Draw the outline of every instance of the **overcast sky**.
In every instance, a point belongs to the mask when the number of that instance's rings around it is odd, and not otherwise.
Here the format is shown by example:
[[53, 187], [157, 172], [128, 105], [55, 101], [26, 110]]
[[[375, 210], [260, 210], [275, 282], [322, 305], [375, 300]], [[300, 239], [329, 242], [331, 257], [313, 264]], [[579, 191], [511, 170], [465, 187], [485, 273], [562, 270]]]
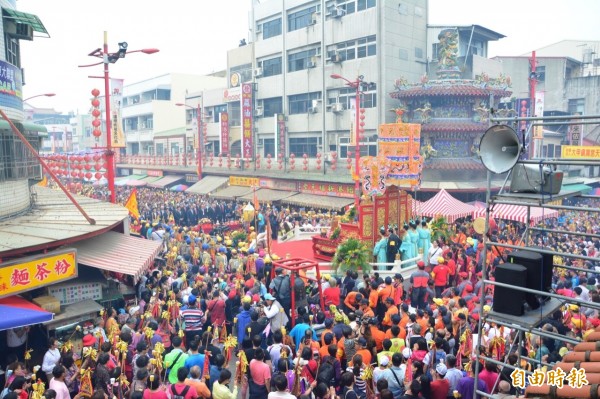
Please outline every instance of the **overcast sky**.
[[[145, 0], [19, 0], [17, 6], [19, 10], [38, 15], [50, 34], [51, 38], [35, 38], [33, 42], [21, 41], [22, 64], [25, 70], [24, 98], [43, 93], [57, 93], [53, 98], [35, 98], [30, 104], [37, 107], [52, 107], [61, 112], [87, 112], [90, 91], [95, 87], [104, 92], [102, 79], [89, 79], [89, 75], [102, 75], [102, 65], [83, 69], [77, 66], [100, 61], [87, 55], [103, 45], [103, 31], [108, 31], [109, 52], [118, 50], [118, 42], [127, 41], [131, 50], [146, 48], [159, 48], [160, 52], [154, 55], [132, 54], [110, 67], [111, 77], [124, 79], [126, 84], [172, 72], [205, 74], [226, 68], [226, 50], [237, 46], [240, 40], [248, 36], [248, 16], [251, 0], [173, 0], [169, 1]], [[490, 45], [490, 55], [519, 55], [564, 39], [587, 40], [600, 40], [600, 0], [506, 0], [502, 1], [480, 0], [429, 0], [429, 24], [466, 25], [477, 24], [508, 36]]]

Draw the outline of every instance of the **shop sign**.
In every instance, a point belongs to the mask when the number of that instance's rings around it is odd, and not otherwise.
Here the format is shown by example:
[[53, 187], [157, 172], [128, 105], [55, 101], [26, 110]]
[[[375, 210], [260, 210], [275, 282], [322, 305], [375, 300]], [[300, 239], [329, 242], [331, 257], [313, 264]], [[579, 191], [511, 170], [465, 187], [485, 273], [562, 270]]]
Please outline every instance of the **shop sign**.
[[275, 159], [279, 159], [280, 153], [282, 157], [286, 156], [286, 134], [285, 114], [276, 114], [274, 120], [275, 118]]
[[20, 100], [22, 99], [22, 76], [21, 69], [5, 61], [0, 61], [0, 101], [3, 105], [3, 107], [7, 107], [22, 112], [22, 105], [20, 101], [15, 101], [15, 99]]
[[162, 177], [163, 175], [163, 171], [161, 170], [147, 170], [146, 172], [147, 176], [158, 177]]
[[304, 182], [297, 182], [297, 191], [303, 193], [307, 193], [326, 196], [333, 196], [350, 198], [354, 198], [354, 186], [349, 184], [333, 183], [326, 183]]
[[293, 181], [278, 180], [274, 179], [266, 178], [260, 178], [259, 186], [262, 188], [274, 189], [288, 191], [296, 191], [297, 187], [297, 183]]
[[0, 265], [0, 298], [17, 294], [71, 279], [77, 277], [77, 264], [76, 255], [77, 251], [74, 249], [66, 249], [32, 257], [23, 258], [16, 261]]
[[242, 116], [242, 135], [241, 139], [242, 149], [242, 156], [246, 159], [252, 159], [254, 154], [253, 131], [253, 117], [252, 113], [253, 107], [253, 88], [252, 84], [246, 84], [242, 84], [241, 104]]
[[240, 176], [230, 176], [229, 183], [231, 185], [239, 186], [254, 187], [258, 187], [260, 182], [259, 178]]
[[198, 175], [196, 174], [186, 174], [185, 177], [185, 181], [188, 183], [195, 183], [199, 181]]
[[239, 86], [233, 88], [225, 89], [223, 92], [223, 102], [226, 103], [231, 102], [240, 101], [241, 97], [241, 89]]
[[600, 146], [585, 146], [564, 145], [562, 148], [562, 158], [577, 159], [585, 158], [589, 158], [600, 159]]

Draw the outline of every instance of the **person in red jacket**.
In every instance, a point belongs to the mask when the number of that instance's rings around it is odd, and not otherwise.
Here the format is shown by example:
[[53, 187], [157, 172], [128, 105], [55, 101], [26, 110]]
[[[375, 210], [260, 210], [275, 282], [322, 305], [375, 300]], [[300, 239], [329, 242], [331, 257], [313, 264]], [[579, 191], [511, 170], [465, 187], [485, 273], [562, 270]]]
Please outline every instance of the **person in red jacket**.
[[438, 260], [438, 264], [433, 268], [432, 272], [434, 280], [435, 292], [435, 298], [441, 298], [442, 293], [448, 285], [449, 281], [449, 267], [445, 264], [445, 260], [441, 256]]
[[426, 264], [422, 261], [417, 261], [418, 271], [413, 272], [410, 278], [410, 282], [412, 285], [412, 306], [418, 309], [425, 309], [426, 305], [425, 300], [424, 301], [430, 275], [424, 269]]

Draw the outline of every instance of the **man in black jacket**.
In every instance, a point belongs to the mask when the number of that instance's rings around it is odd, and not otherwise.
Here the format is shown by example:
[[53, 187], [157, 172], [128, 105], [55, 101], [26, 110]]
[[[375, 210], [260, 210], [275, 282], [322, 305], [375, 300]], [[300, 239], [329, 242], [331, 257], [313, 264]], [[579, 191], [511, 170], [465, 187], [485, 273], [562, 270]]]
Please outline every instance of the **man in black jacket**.
[[[389, 234], [388, 241], [386, 251], [387, 263], [394, 263], [395, 259], [400, 247], [400, 240], [399, 236], [395, 233], [394, 229], [390, 227], [388, 230], [390, 235]], [[392, 266], [387, 266], [388, 270], [391, 270]]]

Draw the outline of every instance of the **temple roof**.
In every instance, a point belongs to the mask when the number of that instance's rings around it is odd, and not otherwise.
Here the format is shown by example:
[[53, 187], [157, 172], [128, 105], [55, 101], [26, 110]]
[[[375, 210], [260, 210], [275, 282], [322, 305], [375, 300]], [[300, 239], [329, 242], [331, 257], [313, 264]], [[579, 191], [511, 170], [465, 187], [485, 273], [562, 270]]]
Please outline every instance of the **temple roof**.
[[480, 84], [474, 81], [456, 80], [446, 80], [444, 81], [436, 81], [436, 84], [432, 84], [433, 82], [422, 84], [406, 86], [395, 92], [390, 93], [391, 97], [397, 99], [422, 97], [437, 96], [464, 96], [488, 98], [491, 93], [498, 98], [510, 96], [512, 92], [507, 88], [489, 87], [484, 84]]
[[456, 131], [471, 132], [485, 132], [489, 126], [488, 123], [480, 123], [469, 120], [450, 120], [452, 119], [440, 120], [432, 119], [431, 121], [426, 123], [422, 125], [421, 130], [422, 133], [435, 132]]

